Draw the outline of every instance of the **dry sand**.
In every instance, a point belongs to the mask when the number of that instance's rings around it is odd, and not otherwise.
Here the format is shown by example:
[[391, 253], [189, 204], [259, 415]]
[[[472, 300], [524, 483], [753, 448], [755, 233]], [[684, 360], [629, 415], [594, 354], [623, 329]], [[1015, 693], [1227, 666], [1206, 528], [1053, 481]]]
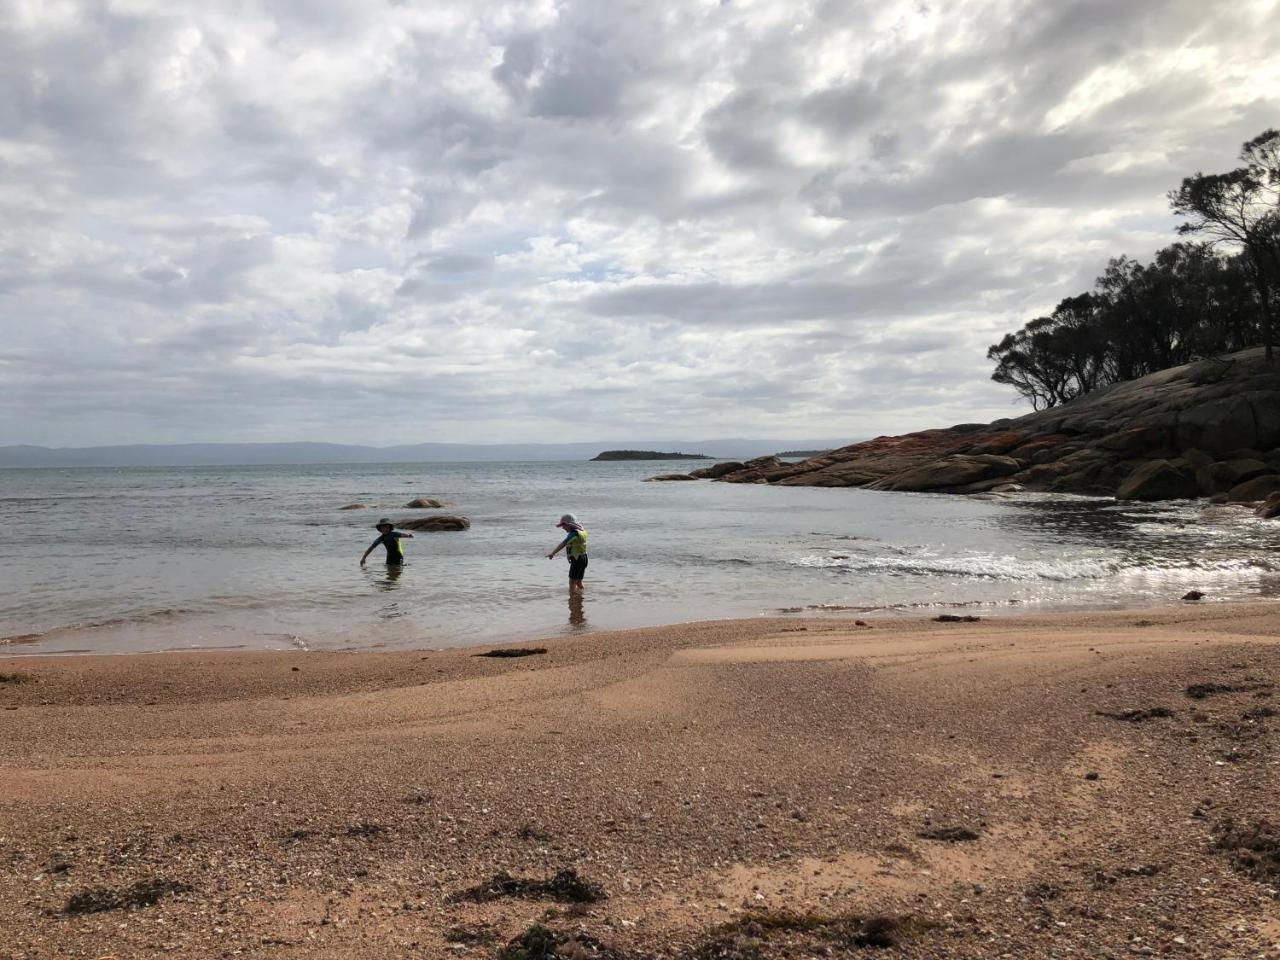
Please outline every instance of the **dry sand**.
[[[697, 958], [860, 956], [1011, 958], [1170, 956], [1229, 958], [1280, 957], [1280, 852], [1257, 824], [1280, 824], [1280, 696], [1280, 608], [1211, 604], [1160, 611], [993, 619], [974, 624], [776, 620], [684, 625], [543, 642], [548, 652], [518, 659], [483, 658], [466, 649], [432, 653], [187, 654], [0, 659], [0, 958], [308, 958], [493, 957], [535, 921], [554, 931], [562, 957]], [[479, 902], [450, 898], [500, 873], [541, 881], [569, 868], [608, 896], [597, 903], [560, 902], [545, 888]], [[1164, 707], [1170, 715], [1129, 721], [1099, 714]], [[921, 835], [956, 827], [978, 837], [954, 842]], [[875, 916], [898, 918], [899, 928], [878, 932]]]

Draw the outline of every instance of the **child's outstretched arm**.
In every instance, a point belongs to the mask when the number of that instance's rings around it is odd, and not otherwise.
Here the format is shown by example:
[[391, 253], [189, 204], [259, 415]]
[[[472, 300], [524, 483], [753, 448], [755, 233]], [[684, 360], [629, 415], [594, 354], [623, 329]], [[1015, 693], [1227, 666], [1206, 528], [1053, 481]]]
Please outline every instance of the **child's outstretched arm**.
[[567, 546], [567, 545], [573, 537], [572, 533], [564, 539], [554, 550], [547, 555], [548, 559], [554, 558], [554, 556]]
[[378, 546], [380, 539], [374, 541], [361, 557], [360, 562], [361, 566], [365, 565], [368, 555]]

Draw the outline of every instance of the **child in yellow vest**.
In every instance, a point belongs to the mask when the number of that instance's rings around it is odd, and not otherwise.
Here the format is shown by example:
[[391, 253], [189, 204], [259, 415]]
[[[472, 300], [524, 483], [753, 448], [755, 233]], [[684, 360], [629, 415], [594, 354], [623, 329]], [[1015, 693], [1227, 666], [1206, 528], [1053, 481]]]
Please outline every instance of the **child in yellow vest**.
[[565, 549], [569, 564], [569, 586], [571, 594], [583, 592], [583, 580], [588, 563], [587, 548], [588, 534], [573, 514], [564, 514], [556, 526], [566, 531], [565, 539], [548, 555], [549, 559], [554, 557], [560, 550]]

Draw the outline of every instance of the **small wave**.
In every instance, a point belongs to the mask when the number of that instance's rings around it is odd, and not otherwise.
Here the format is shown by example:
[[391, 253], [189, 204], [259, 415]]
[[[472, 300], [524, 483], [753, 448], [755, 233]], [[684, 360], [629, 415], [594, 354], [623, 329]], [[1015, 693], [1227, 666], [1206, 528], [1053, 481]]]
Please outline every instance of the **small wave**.
[[41, 633], [27, 633], [0, 638], [0, 646], [11, 645], [33, 644], [39, 642], [47, 634]]
[[1120, 561], [1096, 560], [1028, 560], [1016, 557], [987, 555], [964, 557], [932, 557], [916, 556], [803, 557], [793, 561], [794, 565], [896, 575], [949, 576], [1004, 580], [1057, 580], [1098, 579], [1119, 572], [1123, 565]]
[[945, 576], [1008, 581], [1056, 581], [1097, 580], [1124, 574], [1225, 574], [1245, 572], [1274, 572], [1277, 568], [1274, 563], [1261, 559], [1221, 560], [1173, 559], [1149, 557], [1054, 559], [1030, 559], [1011, 556], [983, 555], [949, 557], [923, 556], [828, 556], [805, 556], [792, 561], [793, 565], [895, 575]]

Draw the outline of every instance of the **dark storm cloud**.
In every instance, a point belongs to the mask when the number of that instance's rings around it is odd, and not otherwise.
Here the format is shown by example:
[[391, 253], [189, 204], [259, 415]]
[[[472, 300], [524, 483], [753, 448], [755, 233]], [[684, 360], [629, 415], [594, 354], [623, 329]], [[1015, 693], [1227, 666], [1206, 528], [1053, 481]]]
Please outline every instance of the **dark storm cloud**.
[[1187, 171], [1226, 167], [1242, 140], [1280, 121], [1274, 4], [1170, 0], [973, 0], [928, 6], [914, 0], [635, 4], [620, 0], [450, 3], [273, 0], [250, 4], [0, 3], [0, 423], [0, 442], [69, 443], [190, 439], [499, 440], [619, 435], [670, 424], [674, 403], [688, 434], [861, 435], [1010, 413], [1011, 397], [987, 381], [985, 345], [1091, 280], [1115, 253], [1146, 256], [1173, 237], [1163, 194]]

